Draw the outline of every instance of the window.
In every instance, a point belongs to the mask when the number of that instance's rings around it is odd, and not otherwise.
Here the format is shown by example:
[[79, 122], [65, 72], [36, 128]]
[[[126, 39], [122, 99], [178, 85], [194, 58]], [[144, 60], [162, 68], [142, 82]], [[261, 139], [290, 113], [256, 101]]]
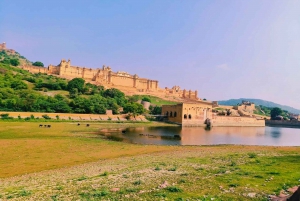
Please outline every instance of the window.
[[187, 119], [187, 115], [185, 113], [184, 115], [184, 119]]
[[170, 117], [174, 116], [173, 115], [172, 111], [171, 113], [170, 111]]
[[177, 112], [174, 112], [174, 117], [177, 117]]
[[168, 110], [165, 114], [165, 116], [168, 116], [169, 115]]
[[192, 117], [190, 113], [188, 117], [190, 118], [188, 119], [192, 119]]

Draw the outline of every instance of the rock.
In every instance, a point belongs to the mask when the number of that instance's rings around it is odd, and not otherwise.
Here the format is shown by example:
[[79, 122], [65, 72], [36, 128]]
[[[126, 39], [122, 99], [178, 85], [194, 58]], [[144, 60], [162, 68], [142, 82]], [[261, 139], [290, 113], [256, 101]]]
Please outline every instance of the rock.
[[169, 186], [168, 182], [167, 181], [163, 181], [165, 182], [160, 185], [159, 184], [159, 188], [165, 188]]
[[297, 191], [298, 187], [299, 186], [295, 186], [293, 187], [288, 189], [287, 191], [291, 193], [293, 193]]
[[[299, 201], [300, 199], [300, 185], [297, 190], [291, 195], [293, 196], [291, 196], [286, 200], [289, 201]], [[294, 189], [295, 189], [295, 187], [291, 188]]]
[[120, 188], [113, 188], [112, 187], [111, 192], [116, 192], [120, 191]]
[[277, 197], [282, 198], [283, 198], [287, 197], [287, 193], [286, 195], [284, 190], [281, 190], [279, 196]]
[[284, 191], [281, 191], [279, 196], [275, 196], [273, 195], [269, 196], [269, 200], [274, 201], [299, 201], [300, 199], [300, 187], [294, 186], [296, 187], [293, 187], [287, 190], [292, 193], [294, 193], [290, 196], [289, 196], [285, 194], [284, 195]]
[[247, 196], [253, 198], [257, 197], [256, 196], [256, 193], [248, 193]]

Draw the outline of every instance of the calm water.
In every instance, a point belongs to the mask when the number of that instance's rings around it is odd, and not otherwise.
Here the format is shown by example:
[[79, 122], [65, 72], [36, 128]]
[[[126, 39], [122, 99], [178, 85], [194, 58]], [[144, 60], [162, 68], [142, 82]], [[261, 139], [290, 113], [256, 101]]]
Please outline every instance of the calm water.
[[115, 129], [109, 129], [101, 130], [100, 133], [107, 136], [111, 139], [133, 143], [144, 144], [178, 145], [202, 145], [225, 144], [252, 145], [282, 146], [300, 146], [300, 129], [294, 128], [266, 127], [214, 127], [210, 130], [206, 130], [201, 127], [141, 127], [137, 128]]

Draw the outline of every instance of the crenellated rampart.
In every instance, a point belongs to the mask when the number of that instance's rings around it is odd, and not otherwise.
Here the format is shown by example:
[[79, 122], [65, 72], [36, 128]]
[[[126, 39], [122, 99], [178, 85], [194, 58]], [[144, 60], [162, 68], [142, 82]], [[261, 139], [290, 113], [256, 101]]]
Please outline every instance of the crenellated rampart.
[[140, 78], [137, 74], [132, 75], [126, 72], [121, 71], [113, 72], [109, 66], [102, 65], [104, 67], [95, 69], [83, 67], [76, 66], [72, 66], [70, 60], [67, 61], [63, 59], [58, 66], [50, 65], [47, 67], [40, 67], [29, 65], [24, 65], [20, 67], [32, 73], [41, 73], [53, 75], [68, 79], [79, 78], [84, 78], [87, 82], [91, 82], [98, 85], [102, 85], [108, 88], [112, 87], [121, 89], [121, 90], [125, 89], [127, 91], [144, 92], [154, 93], [154, 95], [163, 96], [171, 96], [180, 98], [185, 99], [198, 100], [198, 91], [184, 90], [186, 89], [181, 90], [179, 86], [175, 86], [171, 89], [167, 88], [163, 89], [159, 88], [158, 81], [145, 78]]

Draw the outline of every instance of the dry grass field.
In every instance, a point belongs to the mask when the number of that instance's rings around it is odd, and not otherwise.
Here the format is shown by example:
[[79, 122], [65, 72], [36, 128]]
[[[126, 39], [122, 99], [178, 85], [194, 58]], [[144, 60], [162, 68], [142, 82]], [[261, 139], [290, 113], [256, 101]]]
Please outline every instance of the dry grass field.
[[[85, 127], [86, 123], [82, 123], [81, 126], [77, 126], [77, 123], [63, 122], [58, 123], [50, 122], [0, 122], [0, 170], [1, 168], [0, 177], [8, 177], [27, 173], [73, 165], [103, 159], [143, 154], [176, 149], [178, 147], [149, 146], [125, 144], [118, 142], [103, 140], [96, 132], [101, 128], [110, 128], [114, 127], [123, 128], [134, 126], [150, 125], [148, 124], [130, 124], [123, 123], [122, 125], [115, 123], [89, 123], [91, 127]], [[51, 128], [39, 127], [40, 124], [51, 124]]]
[[300, 184], [300, 147], [236, 146], [232, 145], [212, 146], [165, 146], [129, 144], [107, 140], [97, 134], [99, 129], [108, 128], [120, 129], [131, 126], [153, 126], [154, 124], [148, 123], [142, 124], [90, 123], [90, 127], [69, 122], [53, 123], [41, 123], [45, 124], [51, 124], [51, 128], [38, 127], [40, 123], [30, 122], [0, 122], [0, 200], [216, 200], [267, 200], [268, 195], [273, 194], [286, 193], [289, 188]]

